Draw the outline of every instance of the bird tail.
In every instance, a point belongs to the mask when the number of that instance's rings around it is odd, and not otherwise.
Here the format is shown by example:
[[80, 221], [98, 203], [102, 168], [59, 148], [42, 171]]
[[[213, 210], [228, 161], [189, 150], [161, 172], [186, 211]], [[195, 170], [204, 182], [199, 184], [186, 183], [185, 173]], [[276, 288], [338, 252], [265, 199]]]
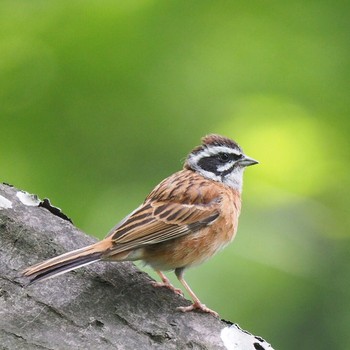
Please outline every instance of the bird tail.
[[89, 246], [66, 253], [29, 267], [22, 272], [22, 275], [29, 278], [29, 284], [36, 282], [45, 280], [59, 275], [92, 263], [101, 260], [104, 248], [101, 244], [103, 242], [98, 242]]

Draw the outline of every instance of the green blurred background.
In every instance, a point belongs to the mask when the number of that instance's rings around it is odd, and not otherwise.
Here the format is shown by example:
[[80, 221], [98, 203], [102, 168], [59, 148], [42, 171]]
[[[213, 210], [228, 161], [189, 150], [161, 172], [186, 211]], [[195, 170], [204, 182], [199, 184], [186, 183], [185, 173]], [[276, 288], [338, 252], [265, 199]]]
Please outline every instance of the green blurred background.
[[277, 349], [349, 349], [350, 301], [349, 184], [349, 64], [350, 2], [337, 0], [280, 2], [276, 1], [160, 1], [152, 0], [112, 1], [11, 1], [0, 2], [0, 151], [1, 180], [51, 200], [72, 218], [75, 224], [89, 234], [102, 238], [112, 226], [137, 206], [160, 180], [181, 168], [185, 156], [204, 134], [215, 132], [234, 138], [240, 143], [248, 155], [259, 160], [261, 164], [246, 170], [243, 210], [236, 241], [207, 263], [187, 272], [187, 279], [200, 298], [222, 316], [267, 339]]

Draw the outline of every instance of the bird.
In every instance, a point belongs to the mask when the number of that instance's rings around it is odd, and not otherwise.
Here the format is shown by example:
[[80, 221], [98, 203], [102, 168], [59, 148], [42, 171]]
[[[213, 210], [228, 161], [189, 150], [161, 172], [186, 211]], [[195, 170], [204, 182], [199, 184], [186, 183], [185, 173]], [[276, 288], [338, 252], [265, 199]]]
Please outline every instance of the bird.
[[48, 279], [97, 261], [133, 261], [140, 260], [154, 269], [162, 282], [152, 282], [154, 287], [165, 287], [183, 296], [181, 289], [175, 288], [163, 272], [174, 271], [177, 278], [193, 300], [191, 305], [176, 308], [183, 312], [195, 310], [218, 316], [217, 312], [209, 308], [201, 302], [184, 278], [184, 271], [190, 267], [203, 263], [231, 242], [236, 235], [239, 215], [241, 210], [241, 198], [244, 168], [259, 163], [255, 159], [248, 157], [237, 143], [231, 139], [217, 134], [210, 134], [203, 137], [200, 144], [189, 153], [184, 163], [183, 169], [164, 179], [151, 191], [142, 204], [123, 219], [110, 231], [104, 239], [88, 246], [60, 255], [26, 268], [21, 274], [29, 280], [28, 284]]

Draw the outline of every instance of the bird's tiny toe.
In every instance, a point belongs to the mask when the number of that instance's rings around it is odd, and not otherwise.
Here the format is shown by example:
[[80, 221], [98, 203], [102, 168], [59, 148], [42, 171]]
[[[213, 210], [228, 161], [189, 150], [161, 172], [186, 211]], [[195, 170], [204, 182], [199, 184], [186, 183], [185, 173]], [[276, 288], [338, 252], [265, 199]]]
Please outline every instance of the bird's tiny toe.
[[157, 288], [162, 287], [168, 288], [169, 289], [174, 292], [174, 293], [179, 295], [182, 296], [184, 295], [181, 289], [175, 287], [169, 283], [160, 282], [156, 282], [156, 281], [151, 283], [153, 287]]
[[184, 296], [184, 294], [182, 290], [178, 288], [173, 287], [172, 290], [177, 294], [181, 296]]
[[182, 307], [177, 307], [177, 310], [183, 312], [189, 312], [194, 310], [198, 310], [202, 312], [209, 313], [216, 317], [219, 317], [219, 314], [215, 311], [207, 307], [206, 306], [206, 305], [199, 303], [198, 303], [191, 304], [193, 305]]

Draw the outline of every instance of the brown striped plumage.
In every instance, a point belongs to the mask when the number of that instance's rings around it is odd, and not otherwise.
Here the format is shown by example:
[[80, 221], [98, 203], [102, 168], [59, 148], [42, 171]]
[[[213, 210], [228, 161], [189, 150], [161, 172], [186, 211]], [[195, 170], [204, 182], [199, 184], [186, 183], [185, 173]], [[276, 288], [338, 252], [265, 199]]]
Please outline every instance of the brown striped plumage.
[[194, 303], [188, 308], [178, 308], [183, 311], [198, 309], [218, 315], [200, 302], [183, 278], [185, 268], [202, 263], [232, 241], [236, 232], [241, 205], [241, 191], [243, 168], [258, 162], [246, 156], [235, 142], [219, 135], [210, 135], [202, 139], [202, 145], [195, 148], [189, 155], [183, 169], [162, 181], [146, 198], [144, 203], [114, 227], [105, 239], [90, 246], [67, 253], [27, 268], [23, 274], [33, 282], [46, 279], [99, 260], [113, 261], [142, 260], [156, 270], [163, 282], [153, 283], [157, 286], [165, 286], [180, 294], [180, 291], [172, 286], [169, 281], [161, 271], [174, 270], [177, 276], [192, 297]]

